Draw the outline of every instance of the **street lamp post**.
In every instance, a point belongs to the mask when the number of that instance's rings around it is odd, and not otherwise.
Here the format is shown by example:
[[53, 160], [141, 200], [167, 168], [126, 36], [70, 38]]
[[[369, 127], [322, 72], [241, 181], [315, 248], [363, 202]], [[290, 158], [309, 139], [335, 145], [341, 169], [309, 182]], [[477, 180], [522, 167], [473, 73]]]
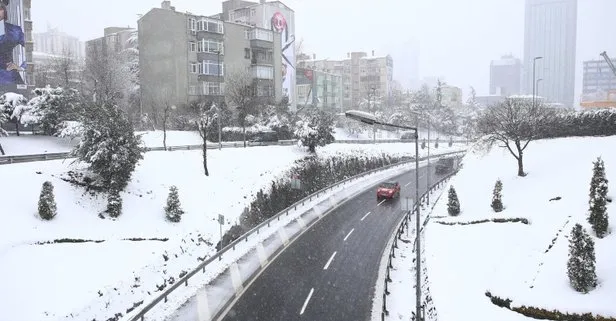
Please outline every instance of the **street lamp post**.
[[[222, 148], [222, 127], [221, 123], [222, 119], [222, 111], [221, 104], [219, 101], [218, 112], [217, 110], [218, 120], [217, 122], [218, 126], [218, 134], [219, 150], [223, 149]], [[219, 91], [218, 95], [222, 95], [222, 90], [221, 71], [221, 67], [220, 60], [221, 50], [216, 50], [217, 56], [217, 61], [218, 77]]]
[[539, 96], [539, 84], [542, 80], [543, 82], [543, 78], [538, 78], [535, 83], [535, 89], [536, 87], [535, 91], [537, 96]]
[[[427, 182], [427, 186], [429, 186], [430, 182], [431, 165], [430, 160], [430, 132], [431, 122], [430, 122], [432, 115], [426, 112], [425, 112], [422, 114], [427, 116], [427, 173], [426, 178]], [[412, 111], [410, 112], [416, 115], [417, 123], [417, 127], [419, 127], [419, 117], [420, 113]], [[427, 205], [431, 204], [430, 203], [430, 194], [429, 192], [426, 196]]]
[[535, 105], [535, 101], [536, 87], [535, 73], [536, 75], [536, 61], [544, 58], [542, 56], [538, 56], [533, 58], [533, 84], [532, 82], [533, 89], [532, 106], [534, 109]]
[[[346, 117], [362, 122], [369, 125], [379, 125], [415, 131], [415, 181], [416, 179], [415, 188], [415, 206], [417, 210], [416, 217], [416, 256], [415, 260], [416, 276], [416, 320], [421, 321], [421, 258], [420, 231], [421, 223], [419, 193], [419, 158], [418, 131], [417, 127], [404, 126], [381, 122], [377, 120], [376, 116], [370, 113], [354, 110], [350, 110], [344, 113]], [[410, 215], [410, 211], [409, 213], [406, 215]]]

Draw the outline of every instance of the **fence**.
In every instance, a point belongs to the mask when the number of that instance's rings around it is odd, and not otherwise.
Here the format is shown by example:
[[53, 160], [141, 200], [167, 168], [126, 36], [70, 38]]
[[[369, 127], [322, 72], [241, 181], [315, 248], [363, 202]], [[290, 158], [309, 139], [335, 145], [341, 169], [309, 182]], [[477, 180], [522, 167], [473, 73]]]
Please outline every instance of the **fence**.
[[[236, 247], [242, 242], [248, 242], [249, 238], [258, 238], [262, 230], [268, 228], [274, 221], [280, 221], [281, 217], [285, 217], [289, 216], [289, 212], [321, 196], [330, 192], [337, 187], [341, 187], [351, 182], [372, 174], [386, 170], [394, 167], [407, 165], [411, 162], [415, 162], [413, 158], [404, 161], [382, 167], [365, 172], [343, 180], [322, 189], [291, 205], [252, 229], [225, 247], [220, 251], [200, 264], [195, 268], [169, 287], [161, 294], [146, 305], [137, 313], [130, 318], [131, 321], [141, 321], [145, 320], [145, 315], [161, 302], [167, 302], [169, 295], [183, 285], [188, 287], [188, 281], [199, 272], [205, 273], [208, 265], [217, 260], [220, 261], [225, 254], [230, 251], [235, 251]], [[440, 157], [463, 153], [465, 152], [456, 151], [433, 156]], [[218, 312], [218, 313], [225, 309], [229, 303], [233, 300], [232, 296]], [[270, 254], [270, 257], [274, 256], [280, 251], [284, 249], [284, 247]], [[305, 224], [302, 229], [308, 228], [309, 224]], [[424, 161], [428, 157], [423, 157], [419, 159]], [[247, 280], [247, 285], [252, 280]], [[277, 231], [271, 231], [272, 235]], [[250, 278], [254, 278], [254, 273]]]
[[[387, 308], [387, 297], [390, 293], [388, 290], [388, 283], [392, 282], [390, 276], [390, 272], [393, 267], [392, 260], [395, 256], [395, 251], [398, 247], [398, 240], [402, 239], [402, 235], [407, 228], [408, 230], [412, 215], [417, 215], [417, 208], [423, 204], [426, 200], [426, 196], [433, 193], [436, 190], [443, 187], [446, 182], [454, 175], [457, 173], [457, 170], [444, 177], [429, 188], [430, 189], [422, 194], [419, 201], [415, 202], [413, 212], [409, 211], [403, 216], [393, 237], [393, 241], [389, 251], [385, 274], [384, 289], [382, 296], [382, 303], [381, 320], [385, 321], [385, 316], [389, 315]], [[421, 231], [417, 232], [418, 236], [427, 224], [429, 219], [429, 214], [421, 226]], [[419, 216], [415, 219], [421, 219]]]
[[[71, 157], [70, 152], [60, 152], [56, 153], [34, 154], [26, 155], [4, 156], [0, 156], [0, 165], [18, 163], [64, 159]], [[246, 142], [246, 147], [269, 146], [287, 146], [296, 144], [298, 140], [281, 140], [274, 142]], [[202, 144], [191, 145], [167, 146], [167, 151], [186, 150], [199, 150], [202, 148]], [[334, 143], [349, 144], [370, 144], [375, 143], [375, 141], [369, 140], [338, 140]], [[243, 142], [222, 142], [222, 148], [235, 148], [244, 147]], [[376, 140], [376, 143], [395, 143], [414, 142], [414, 140], [401, 140]], [[159, 146], [157, 147], [147, 147], [145, 151], [164, 151], [165, 147]], [[219, 144], [217, 143], [207, 143], [207, 149], [219, 149]], [[466, 143], [466, 141], [454, 141], [454, 143]], [[441, 142], [442, 144], [446, 144], [448, 142]]]

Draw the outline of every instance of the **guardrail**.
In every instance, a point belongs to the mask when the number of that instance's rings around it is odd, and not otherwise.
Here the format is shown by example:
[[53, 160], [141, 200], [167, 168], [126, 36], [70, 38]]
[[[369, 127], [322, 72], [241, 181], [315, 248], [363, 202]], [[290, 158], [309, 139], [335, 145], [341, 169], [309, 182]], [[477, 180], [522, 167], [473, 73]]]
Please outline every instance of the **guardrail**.
[[[248, 242], [249, 238], [259, 234], [261, 230], [270, 226], [273, 221], [280, 221], [281, 217], [288, 216], [290, 211], [297, 209], [297, 207], [318, 198], [318, 197], [350, 182], [364, 177], [371, 174], [389, 169], [397, 166], [406, 165], [415, 160], [412, 158], [400, 162], [375, 169], [353, 176], [333, 184], [309, 195], [291, 205], [247, 232], [211, 257], [200, 264], [195, 268], [169, 287], [161, 294], [146, 305], [137, 313], [130, 318], [130, 321], [145, 321], [145, 315], [162, 301], [167, 302], [168, 296], [181, 286], [188, 286], [188, 281], [200, 271], [205, 274], [207, 266], [216, 260], [222, 260], [223, 255], [230, 251], [235, 250], [236, 246], [241, 242]], [[441, 157], [463, 153], [465, 153], [460, 151], [455, 151], [432, 156], [435, 157]], [[223, 310], [231, 300], [229, 300], [225, 305], [218, 313]], [[428, 158], [423, 156], [420, 160], [425, 160]], [[271, 254], [276, 256], [276, 253]]]
[[[385, 321], [385, 317], [390, 314], [387, 308], [387, 297], [390, 293], [388, 290], [388, 283], [392, 282], [390, 276], [390, 272], [393, 267], [392, 260], [395, 256], [395, 251], [398, 247], [397, 241], [402, 238], [402, 235], [405, 230], [409, 229], [409, 225], [412, 215], [417, 215], [417, 208], [425, 202], [428, 195], [433, 193], [436, 190], [443, 187], [446, 182], [454, 175], [457, 173], [457, 168], [456, 170], [444, 177], [434, 184], [425, 192], [420, 197], [419, 202], [415, 202], [412, 211], [407, 211], [405, 215], [402, 218], [394, 235], [393, 241], [389, 251], [384, 282], [384, 290], [382, 296], [382, 303], [381, 320]], [[427, 215], [426, 220], [422, 223], [420, 233], [427, 223], [429, 219], [429, 215]], [[417, 219], [421, 219], [419, 216]]]
[[[18, 163], [53, 160], [70, 158], [70, 152], [58, 152], [56, 153], [34, 154], [26, 155], [0, 156], [0, 165]], [[399, 143], [414, 142], [414, 140], [404, 140], [399, 139], [395, 140], [338, 140], [334, 143], [351, 144], [362, 144], [383, 143]], [[296, 144], [298, 140], [281, 140], [274, 142], [246, 142], [246, 147], [269, 146], [288, 146]], [[202, 149], [202, 144], [196, 144], [190, 145], [167, 146], [167, 151], [188, 150], [198, 150]], [[222, 148], [238, 148], [243, 147], [243, 142], [222, 142]], [[165, 147], [160, 146], [156, 147], [145, 147], [146, 152], [153, 151], [164, 151]], [[207, 143], [207, 149], [219, 149], [219, 144], [217, 143]], [[466, 143], [469, 141], [454, 141], [454, 143]], [[441, 144], [447, 144], [448, 142], [441, 142]], [[435, 140], [431, 140], [433, 143]]]

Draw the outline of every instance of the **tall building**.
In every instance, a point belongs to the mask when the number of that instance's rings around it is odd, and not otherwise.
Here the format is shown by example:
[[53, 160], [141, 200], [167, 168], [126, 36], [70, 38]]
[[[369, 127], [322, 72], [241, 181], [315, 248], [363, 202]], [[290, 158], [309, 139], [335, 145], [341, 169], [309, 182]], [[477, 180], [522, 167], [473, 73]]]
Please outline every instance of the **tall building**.
[[48, 30], [44, 32], [34, 33], [34, 51], [39, 53], [63, 56], [68, 56], [80, 60], [84, 58], [85, 54], [85, 44], [76, 37], [61, 31], [56, 28], [52, 28], [48, 26]]
[[6, 70], [0, 74], [0, 94], [7, 92], [17, 92], [25, 95], [29, 95], [34, 84], [34, 73], [35, 67], [33, 61], [33, 40], [32, 33], [33, 23], [31, 19], [31, 0], [13, 0], [4, 5], [6, 15], [3, 24], [5, 31], [2, 37], [4, 41], [3, 53], [0, 57], [0, 63], [5, 68], [12, 64], [11, 70]]
[[256, 88], [256, 95], [266, 100], [280, 101], [282, 97], [281, 39], [271, 30], [240, 23], [227, 22], [217, 18], [221, 15], [207, 16], [178, 12], [171, 5], [169, 1], [163, 1], [161, 8], [154, 8], [138, 20], [139, 40], [139, 61], [142, 102], [147, 105], [152, 99], [156, 99], [163, 93], [170, 103], [180, 105], [204, 98], [216, 101], [224, 101], [225, 84], [230, 70], [240, 69], [249, 71]]
[[85, 48], [86, 58], [90, 55], [97, 53], [109, 54], [112, 53], [118, 53], [135, 45], [129, 41], [137, 30], [129, 27], [108, 27], [104, 29], [103, 37], [93, 39], [86, 42]]
[[280, 39], [281, 45], [281, 50], [275, 54], [281, 57], [281, 68], [279, 72], [281, 76], [275, 80], [281, 84], [283, 96], [288, 98], [289, 104], [291, 110], [296, 110], [297, 101], [296, 96], [296, 62], [295, 43], [296, 39], [295, 30], [295, 14], [293, 10], [279, 1], [272, 1], [268, 2], [261, 0], [258, 2], [254, 2], [239, 0], [227, 0], [222, 3], [222, 7], [223, 11], [221, 17], [224, 21], [237, 23], [275, 32], [275, 37]]
[[362, 102], [375, 96], [380, 97], [384, 104], [389, 104], [392, 98], [393, 66], [393, 60], [390, 55], [382, 56], [376, 56], [373, 50], [370, 56], [364, 52], [353, 52], [347, 53], [346, 59], [338, 60], [329, 60], [331, 59], [316, 60], [314, 55], [312, 60], [301, 61], [299, 65], [306, 68], [339, 74], [342, 76], [343, 90], [343, 105], [344, 109], [350, 109], [357, 108]]
[[490, 68], [490, 95], [500, 95], [505, 96], [521, 94], [522, 74], [522, 64], [521, 60], [510, 55], [500, 57], [502, 59], [491, 61]]
[[524, 89], [527, 94], [532, 94], [534, 86], [533, 79], [533, 62], [535, 57], [543, 57], [543, 59], [537, 60], [535, 84], [539, 78], [543, 79], [538, 88], [541, 94], [548, 102], [561, 103], [568, 107], [573, 106], [574, 102], [577, 17], [577, 0], [526, 0], [524, 52]]
[[342, 111], [343, 92], [342, 87], [342, 75], [298, 67], [297, 70], [297, 91], [298, 108], [300, 109], [306, 106], [311, 106], [332, 111], [338, 112]]

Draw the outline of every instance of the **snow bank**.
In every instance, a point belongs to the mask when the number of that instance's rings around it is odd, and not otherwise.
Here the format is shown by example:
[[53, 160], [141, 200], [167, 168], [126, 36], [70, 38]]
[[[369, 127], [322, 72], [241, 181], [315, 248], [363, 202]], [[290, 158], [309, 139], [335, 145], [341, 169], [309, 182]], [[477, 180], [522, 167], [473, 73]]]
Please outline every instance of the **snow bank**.
[[[605, 147], [616, 145], [616, 137], [596, 138], [569, 138], [532, 142], [525, 153], [525, 170], [529, 176], [522, 178], [516, 176], [517, 166], [515, 159], [504, 149], [496, 149], [486, 154], [477, 152], [467, 154], [461, 171], [450, 182], [456, 189], [461, 205], [461, 215], [455, 218], [447, 217], [446, 194], [436, 205], [426, 232], [427, 263], [433, 298], [441, 320], [470, 320], [480, 316], [487, 320], [521, 320], [526, 318], [521, 315], [493, 305], [485, 295], [488, 290], [494, 295], [513, 300], [512, 306], [528, 305], [574, 313], [590, 312], [616, 317], [616, 307], [613, 300], [616, 295], [616, 276], [613, 272], [616, 268], [616, 233], [600, 240], [595, 238], [599, 287], [587, 295], [577, 293], [569, 286], [566, 270], [568, 247], [567, 237], [576, 222], [591, 230], [586, 221], [589, 185], [592, 173], [592, 162], [600, 155], [605, 161], [608, 181], [616, 182], [616, 153]], [[495, 214], [490, 207], [492, 188], [499, 177], [503, 183], [503, 202], [506, 210]], [[471, 225], [444, 225], [439, 223], [465, 222], [493, 218], [526, 218], [531, 223], [487, 223]], [[608, 213], [612, 214], [611, 227], [615, 224], [616, 204], [608, 204]], [[556, 197], [562, 197], [557, 201], [549, 201]]]

